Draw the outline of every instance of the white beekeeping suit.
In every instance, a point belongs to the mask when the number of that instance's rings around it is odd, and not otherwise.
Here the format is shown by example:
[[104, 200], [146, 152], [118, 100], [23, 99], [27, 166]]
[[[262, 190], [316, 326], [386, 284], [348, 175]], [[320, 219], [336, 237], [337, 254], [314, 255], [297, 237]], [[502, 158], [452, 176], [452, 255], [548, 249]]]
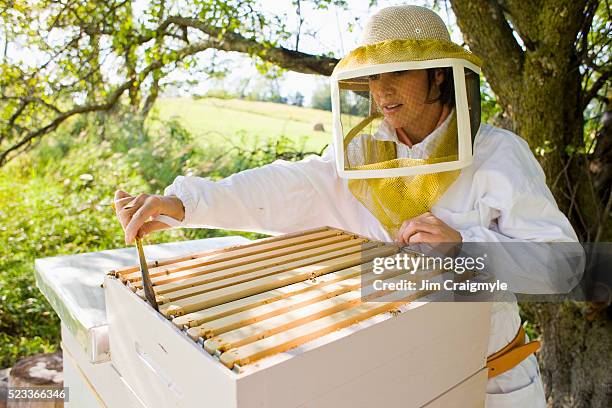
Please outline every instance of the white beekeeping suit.
[[[277, 161], [262, 167], [244, 171], [217, 182], [198, 177], [178, 176], [163, 194], [176, 196], [184, 203], [185, 215], [183, 221], [173, 226], [217, 228], [276, 234], [288, 233], [326, 225], [357, 233], [376, 240], [390, 241], [395, 238], [383, 224], [351, 191], [348, 179], [340, 177], [337, 157], [342, 157], [342, 146], [336, 141], [320, 156], [311, 156], [298, 162]], [[483, 124], [473, 136], [473, 155], [471, 165], [458, 167], [456, 178], [429, 209], [434, 215], [459, 232], [464, 242], [577, 242], [577, 237], [566, 217], [560, 211], [545, 181], [544, 173], [525, 141], [511, 132]], [[512, 369], [488, 380], [486, 407], [545, 407], [545, 399], [536, 359], [533, 354]], [[520, 319], [516, 302], [494, 302], [488, 351], [491, 355], [512, 341], [520, 327]], [[536, 293], [550, 293], [550, 273], [541, 260], [530, 258], [517, 267], [531, 272], [520, 278], [520, 284]], [[446, 121], [422, 141], [409, 147], [402, 144], [397, 157], [420, 159], [427, 155], [431, 142], [455, 116], [451, 113]], [[399, 144], [397, 132], [384, 120], [371, 137]], [[417, 15], [432, 18], [429, 10], [412, 6], [384, 9], [381, 13], [407, 12], [410, 17]], [[461, 123], [457, 114], [459, 128]]]

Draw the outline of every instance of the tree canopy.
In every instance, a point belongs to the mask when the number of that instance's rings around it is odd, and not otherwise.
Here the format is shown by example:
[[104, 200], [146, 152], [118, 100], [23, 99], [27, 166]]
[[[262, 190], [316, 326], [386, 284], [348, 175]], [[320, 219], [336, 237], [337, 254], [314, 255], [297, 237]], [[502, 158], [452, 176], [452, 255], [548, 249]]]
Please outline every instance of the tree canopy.
[[[339, 0], [291, 0], [298, 26], [288, 26], [285, 15], [263, 8], [259, 0], [152, 0], [145, 2], [130, 0], [0, 0], [0, 126], [0, 166], [27, 150], [72, 117], [89, 113], [114, 112], [124, 108], [144, 119], [163, 89], [166, 77], [176, 70], [213, 76], [224, 73], [218, 56], [231, 51], [251, 56], [261, 72], [292, 71], [328, 77], [341, 56], [324, 49], [316, 53], [303, 51], [304, 36], [309, 32], [304, 9], [351, 8], [350, 2]], [[612, 237], [612, 115], [610, 111], [611, 81], [610, 47], [612, 26], [611, 9], [607, 0], [433, 0], [433, 8], [451, 7], [467, 47], [484, 59], [483, 73], [494, 96], [483, 101], [495, 115], [491, 120], [526, 139], [542, 165], [555, 198], [583, 241], [610, 241]], [[582, 318], [589, 314], [577, 305], [549, 305], [525, 310], [535, 316], [546, 338], [543, 356], [543, 372], [549, 391], [554, 390], [554, 402], [571, 401], [576, 406], [609, 406], [610, 394], [600, 384], [612, 384], [610, 371], [600, 371], [601, 362], [612, 359], [612, 334], [606, 317]], [[370, 6], [387, 4], [373, 0]], [[296, 94], [295, 104], [302, 103]]]

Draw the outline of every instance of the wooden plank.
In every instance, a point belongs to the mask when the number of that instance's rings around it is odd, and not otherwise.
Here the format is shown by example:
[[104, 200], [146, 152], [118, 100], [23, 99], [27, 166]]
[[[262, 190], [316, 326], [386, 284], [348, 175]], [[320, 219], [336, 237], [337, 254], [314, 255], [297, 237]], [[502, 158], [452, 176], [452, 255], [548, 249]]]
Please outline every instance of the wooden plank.
[[[345, 234], [335, 231], [329, 230], [304, 236], [300, 236], [281, 241], [245, 248], [237, 248], [231, 252], [214, 255], [181, 262], [174, 264], [153, 268], [149, 272], [153, 282], [155, 282], [155, 278], [172, 274], [179, 277], [180, 271], [187, 270], [207, 265], [216, 270], [233, 266], [240, 265], [258, 260], [293, 252], [297, 252], [303, 248], [310, 248], [318, 246], [319, 241], [333, 242], [354, 237], [353, 235]], [[140, 272], [135, 272], [124, 277], [127, 282], [138, 284], [141, 280]]]
[[360, 278], [352, 278], [326, 287], [325, 290], [310, 291], [252, 309], [228, 316], [188, 329], [187, 333], [192, 339], [196, 340], [201, 337], [204, 338], [211, 338], [236, 329], [253, 324], [308, 305], [338, 296], [359, 288], [360, 284]]
[[348, 255], [337, 259], [322, 266], [318, 265], [312, 265], [256, 280], [224, 288], [170, 303], [160, 305], [159, 311], [166, 316], [174, 315], [176, 316], [215, 306], [252, 295], [313, 278], [331, 272], [368, 262], [377, 257], [389, 256], [398, 252], [398, 246], [390, 244], [382, 244], [381, 246], [361, 253]]
[[363, 303], [356, 307], [350, 308], [288, 330], [225, 352], [220, 357], [221, 362], [232, 369], [235, 364], [243, 365], [251, 363], [262, 358], [288, 350], [332, 332], [352, 325], [376, 315], [390, 311], [416, 298], [426, 295], [427, 291], [410, 294], [400, 301], [392, 302], [375, 302]]
[[[383, 290], [371, 292], [364, 298], [359, 281], [357, 286], [354, 290], [317, 302], [312, 303], [302, 307], [296, 307], [275, 316], [241, 326], [240, 317], [232, 322], [232, 316], [221, 319], [220, 324], [214, 321], [204, 325], [206, 337], [212, 337], [204, 342], [204, 348], [213, 355], [217, 350], [225, 351], [231, 348], [235, 348], [289, 329], [337, 312], [386, 295], [395, 291]], [[442, 270], [434, 270], [420, 276], [416, 276], [401, 270], [395, 270], [393, 274], [387, 272], [384, 276], [372, 274], [366, 278], [368, 283], [378, 279], [391, 280], [397, 282], [408, 280], [415, 282], [441, 274]], [[244, 312], [251, 317], [255, 310]], [[226, 330], [229, 326], [235, 326], [230, 330]]]
[[247, 310], [290, 296], [321, 288], [328, 285], [358, 276], [362, 273], [366, 273], [372, 269], [373, 263], [369, 263], [329, 273], [318, 277], [314, 280], [308, 280], [296, 283], [240, 299], [202, 310], [176, 317], [172, 320], [175, 325], [180, 328], [189, 327], [195, 327], [201, 324], [233, 314]]
[[[293, 245], [288, 247], [273, 250], [223, 261], [210, 263], [210, 264], [187, 269], [173, 270], [168, 270], [166, 274], [159, 275], [151, 280], [154, 285], [160, 285], [169, 283], [188, 278], [239, 267], [248, 267], [256, 263], [259, 267], [272, 266], [292, 258], [300, 258], [302, 251], [315, 250], [332, 244], [350, 241], [356, 241], [365, 242], [365, 240], [357, 238], [353, 236], [337, 234], [331, 237], [321, 239]], [[142, 281], [137, 282], [130, 282], [129, 285], [138, 289], [142, 288]]]
[[196, 327], [204, 323], [221, 318], [286, 298], [287, 297], [301, 294], [310, 290], [319, 290], [325, 286], [333, 284], [352, 277], [367, 274], [372, 270], [373, 266], [372, 261], [364, 264], [333, 272], [319, 276], [315, 281], [307, 280], [261, 293], [209, 308], [185, 314], [185, 315], [175, 317], [172, 321], [178, 327], [182, 329]]
[[154, 268], [151, 272], [155, 274], [161, 272], [166, 275], [171, 274], [187, 269], [191, 269], [206, 265], [210, 265], [226, 261], [230, 261], [250, 257], [252, 257], [247, 259], [262, 259], [275, 256], [278, 253], [286, 253], [280, 250], [290, 251], [295, 247], [300, 248], [304, 247], [308, 248], [313, 247], [320, 241], [329, 242], [337, 242], [340, 240], [352, 238], [356, 236], [349, 234], [344, 234], [338, 231], [328, 230], [321, 232], [293, 237], [279, 241], [246, 248], [238, 248], [230, 254], [209, 258], [211, 259], [199, 259], [183, 262], [179, 264], [168, 267]]
[[[287, 234], [265, 238], [251, 243], [242, 244], [238, 244], [222, 248], [213, 249], [182, 256], [168, 258], [161, 260], [152, 261], [147, 263], [148, 267], [151, 268], [162, 266], [206, 256], [232, 251], [249, 247], [252, 247], [271, 242], [274, 242], [297, 236], [304, 235], [330, 230], [341, 232], [343, 231], [324, 226], [325, 227], [319, 227], [308, 230]], [[130, 274], [134, 272], [140, 271], [140, 265], [136, 265], [110, 271], [109, 274], [115, 276], [120, 277], [123, 282], [125, 282], [124, 275]]]
[[[364, 250], [377, 247], [381, 244], [367, 243], [366, 244], [349, 246], [332, 252], [312, 257], [305, 260], [300, 260], [286, 264], [282, 264], [271, 268], [261, 269], [257, 269], [252, 272], [243, 274], [225, 279], [203, 284], [174, 291], [156, 296], [158, 304], [162, 304], [176, 301], [219, 289], [261, 279], [270, 276], [310, 266], [317, 265], [324, 263], [328, 265], [337, 259], [350, 254], [356, 254]], [[140, 290], [137, 294], [144, 299], [144, 291]]]
[[[380, 275], [370, 272], [368, 273], [363, 273], [359, 276], [316, 288], [316, 290], [311, 290], [290, 296], [252, 308], [203, 323], [197, 326], [188, 329], [187, 333], [194, 341], [200, 337], [210, 338], [240, 327], [245, 326], [321, 301], [329, 299], [335, 296], [361, 288], [362, 283], [369, 284], [375, 280], [380, 279]], [[394, 272], [389, 272], [384, 275], [387, 279], [404, 273], [398, 270]]]
[[361, 239], [350, 239], [320, 247], [314, 248], [296, 253], [278, 257], [273, 259], [268, 259], [204, 274], [203, 275], [194, 270], [195, 276], [179, 280], [174, 279], [170, 279], [170, 282], [163, 284], [156, 284], [154, 288], [156, 294], [162, 294], [188, 288], [237, 276], [260, 270], [270, 270], [273, 268], [278, 271], [291, 269], [297, 266], [301, 266], [316, 262], [310, 260], [319, 254], [329, 254], [333, 252], [347, 248], [358, 248], [367, 241]]
[[223, 333], [282, 314], [295, 309], [351, 291], [360, 287], [361, 278], [356, 277], [354, 278], [346, 279], [331, 285], [324, 286], [315, 290], [306, 291], [296, 295], [285, 297], [273, 302], [267, 303], [263, 305], [216, 319], [188, 329], [187, 333], [194, 341], [200, 337], [206, 338], [210, 338]]
[[[289, 255], [278, 261], [278, 265], [264, 263], [264, 264], [255, 263], [250, 266], [241, 266], [227, 271], [222, 271], [186, 279], [182, 281], [154, 287], [156, 294], [162, 295], [164, 301], [182, 298], [211, 290], [210, 288], [233, 285], [262, 277], [325, 261], [364, 250], [366, 246], [372, 248], [379, 244], [365, 243], [360, 240], [351, 240], [328, 246], [322, 252], [317, 248], [299, 256], [295, 260], [291, 260], [294, 255]], [[139, 297], [144, 297], [144, 290], [137, 291]], [[210, 285], [218, 281], [218, 285]]]
[[361, 294], [359, 290], [355, 290], [338, 295], [329, 299], [311, 304], [274, 317], [229, 331], [208, 339], [204, 343], [204, 349], [213, 355], [217, 350], [222, 352], [239, 347], [307, 323], [349, 308], [361, 304]]

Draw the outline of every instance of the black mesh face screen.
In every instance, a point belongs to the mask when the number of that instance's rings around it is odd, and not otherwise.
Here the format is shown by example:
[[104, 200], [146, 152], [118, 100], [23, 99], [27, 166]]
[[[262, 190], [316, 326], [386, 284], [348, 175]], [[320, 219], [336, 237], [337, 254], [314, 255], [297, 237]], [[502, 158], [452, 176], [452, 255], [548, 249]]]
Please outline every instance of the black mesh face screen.
[[469, 114], [471, 134], [472, 142], [475, 138], [481, 123], [481, 105], [480, 82], [480, 78], [478, 74], [468, 68], [464, 68], [467, 95], [467, 99]]

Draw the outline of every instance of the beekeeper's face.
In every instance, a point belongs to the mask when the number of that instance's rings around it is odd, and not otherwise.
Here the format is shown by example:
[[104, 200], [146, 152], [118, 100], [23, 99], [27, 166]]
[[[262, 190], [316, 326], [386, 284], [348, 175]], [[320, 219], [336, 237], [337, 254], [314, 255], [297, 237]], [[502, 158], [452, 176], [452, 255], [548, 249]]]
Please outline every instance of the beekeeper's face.
[[430, 124], [436, 115], [440, 116], [440, 102], [434, 102], [439, 95], [439, 85], [444, 81], [444, 74], [442, 70], [436, 69], [430, 85], [426, 69], [400, 71], [369, 75], [369, 86], [371, 94], [379, 110], [392, 127], [419, 132], [420, 124]]

